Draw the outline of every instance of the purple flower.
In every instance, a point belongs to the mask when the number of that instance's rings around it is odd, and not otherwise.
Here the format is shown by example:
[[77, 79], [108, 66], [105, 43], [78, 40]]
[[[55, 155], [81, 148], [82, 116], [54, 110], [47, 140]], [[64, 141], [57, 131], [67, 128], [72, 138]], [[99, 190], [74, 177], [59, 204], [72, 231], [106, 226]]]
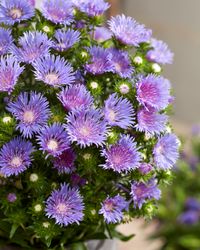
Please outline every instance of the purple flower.
[[145, 42], [149, 42], [150, 38], [151, 38], [152, 32], [151, 30], [145, 28], [145, 26], [138, 23], [131, 17], [127, 17], [124, 15], [117, 15], [116, 17], [112, 17], [110, 21], [108, 22], [110, 29], [113, 33], [116, 38], [117, 39], [122, 43], [126, 45], [140, 46], [139, 45], [139, 44]]
[[200, 203], [196, 198], [190, 197], [186, 200], [185, 205], [186, 209], [195, 211], [199, 211], [200, 213]]
[[179, 140], [175, 134], [167, 134], [160, 138], [154, 147], [153, 152], [155, 164], [156, 164], [158, 169], [166, 169], [164, 170], [171, 168], [176, 162], [179, 156], [178, 150], [179, 146]]
[[137, 124], [135, 125], [136, 129], [140, 131], [140, 132], [144, 132], [150, 135], [155, 135], [159, 134], [165, 130], [167, 119], [168, 121], [168, 116], [164, 114], [160, 114], [155, 111], [154, 109], [150, 108], [147, 111], [145, 108], [141, 108], [137, 113]]
[[8, 177], [12, 175], [16, 175], [16, 176], [27, 169], [31, 164], [32, 159], [31, 155], [34, 150], [32, 145], [31, 142], [23, 140], [22, 138], [18, 137], [3, 145], [3, 146], [0, 151], [0, 173], [4, 175], [6, 177]]
[[36, 60], [33, 64], [33, 65], [35, 69], [35, 76], [37, 80], [42, 81], [51, 86], [57, 87], [58, 86], [66, 85], [70, 85], [75, 79], [72, 67], [71, 66], [65, 59], [60, 57], [60, 56], [55, 57], [54, 55], [50, 55], [43, 58]]
[[141, 163], [139, 167], [138, 168], [138, 169], [140, 173], [145, 175], [146, 174], [150, 173], [151, 172], [153, 168], [151, 164], [143, 162], [144, 163]]
[[7, 110], [11, 112], [19, 123], [16, 128], [20, 130], [20, 131], [25, 137], [32, 138], [34, 134], [39, 132], [42, 128], [43, 126], [47, 124], [47, 121], [50, 115], [50, 113], [49, 104], [47, 100], [41, 93], [31, 92], [30, 93], [24, 92], [19, 95], [16, 101], [12, 102], [11, 101], [8, 105]]
[[29, 19], [34, 16], [34, 9], [32, 5], [26, 0], [2, 0], [0, 4], [0, 22], [4, 23], [8, 25], [13, 25], [14, 23], [18, 23], [25, 20]]
[[75, 110], [68, 115], [67, 118], [67, 125], [65, 125], [65, 126], [67, 130], [69, 139], [71, 142], [75, 142], [82, 147], [90, 146], [90, 145], [94, 144], [97, 146], [101, 145], [105, 142], [107, 134], [107, 124], [103, 119], [103, 115], [100, 110], [96, 109], [87, 109], [83, 108], [81, 109]]
[[124, 129], [126, 129], [134, 124], [134, 112], [132, 104], [126, 98], [118, 97], [116, 93], [113, 94], [112, 93], [106, 101], [105, 100], [105, 105], [104, 110], [105, 118], [109, 125], [114, 126], [118, 126]]
[[2, 28], [1, 26], [0, 29], [0, 56], [2, 55], [6, 55], [4, 54], [8, 53], [8, 51], [13, 42], [13, 39], [11, 34], [11, 30]]
[[110, 4], [109, 4], [103, 0], [73, 0], [73, 2], [76, 8], [80, 10], [81, 12], [85, 13], [89, 16], [92, 17], [102, 15], [110, 6]]
[[149, 200], [154, 199], [159, 200], [161, 196], [161, 191], [158, 189], [157, 184], [155, 179], [152, 179], [147, 183], [133, 181], [131, 185], [131, 193], [130, 193], [132, 196], [134, 204], [134, 207], [139, 207], [137, 208], [141, 209], [142, 205], [148, 201]]
[[72, 173], [70, 176], [70, 180], [72, 184], [73, 187], [82, 186], [84, 186], [86, 183], [86, 179], [83, 178], [79, 175], [75, 173]]
[[19, 38], [19, 44], [18, 48], [16, 45], [11, 46], [11, 52], [20, 62], [31, 63], [36, 60], [40, 58], [41, 58], [49, 53], [49, 50], [52, 45], [52, 41], [48, 39], [47, 35], [41, 32], [37, 31], [29, 32], [31, 31], [28, 32], [24, 32], [23, 36]]
[[147, 76], [140, 79], [136, 85], [137, 89], [137, 98], [140, 104], [144, 105], [146, 108], [151, 107], [156, 109], [157, 110], [161, 110], [167, 107], [169, 103], [170, 97], [170, 82], [166, 79], [161, 76], [158, 76], [151, 74]]
[[100, 43], [110, 39], [112, 38], [112, 33], [105, 27], [96, 27], [94, 33], [94, 38], [93, 36], [94, 40], [95, 40]]
[[35, 0], [28, 0], [29, 3], [34, 7], [35, 7]]
[[73, 85], [64, 89], [59, 93], [58, 97], [59, 99], [63, 105], [67, 110], [71, 111], [78, 108], [85, 107], [83, 108], [88, 108], [92, 106], [93, 102], [94, 101], [92, 96], [91, 96], [89, 91], [88, 91], [84, 85], [78, 84], [77, 85]]
[[52, 124], [54, 125], [44, 127], [37, 138], [38, 142], [40, 146], [40, 150], [43, 150], [43, 152], [47, 151], [47, 156], [50, 155], [57, 157], [63, 153], [63, 152], [69, 148], [69, 142], [67, 138], [68, 135], [67, 134], [62, 125], [61, 125], [57, 123]]
[[131, 61], [130, 61], [128, 53], [124, 51], [115, 49], [110, 49], [109, 51], [110, 55], [110, 59], [111, 65], [112, 65], [114, 69], [113, 72], [119, 74], [120, 77], [125, 78], [131, 78], [132, 75], [134, 71], [133, 67], [131, 65]]
[[128, 210], [129, 204], [122, 196], [118, 195], [116, 196], [112, 198], [109, 197], [101, 204], [102, 206], [99, 212], [99, 214], [103, 214], [104, 219], [106, 222], [107, 223], [120, 223], [123, 217], [123, 210]]
[[193, 225], [198, 223], [200, 218], [199, 216], [199, 212], [191, 210], [187, 211], [181, 214], [177, 219], [179, 223], [189, 225]]
[[72, 47], [75, 43], [79, 42], [80, 38], [80, 32], [69, 29], [65, 31], [66, 30], [58, 29], [60, 30], [56, 30], [54, 37], [56, 41], [54, 43], [53, 48], [58, 51], [62, 52], [67, 50]]
[[54, 168], [58, 170], [58, 172], [62, 174], [62, 173], [66, 173], [68, 174], [72, 173], [75, 169], [74, 161], [76, 160], [76, 156], [74, 152], [71, 148], [68, 149], [62, 152], [62, 154], [58, 156], [58, 157], [53, 160]]
[[137, 145], [133, 138], [128, 135], [121, 135], [120, 139], [114, 144], [109, 146], [107, 149], [103, 149], [101, 152], [101, 156], [105, 157], [107, 159], [106, 160], [105, 164], [101, 165], [104, 169], [111, 169], [116, 172], [120, 173], [125, 171], [126, 172], [134, 169], [138, 167], [141, 159], [140, 153], [138, 152]]
[[46, 19], [47, 19], [54, 23], [59, 24], [69, 25], [73, 20], [73, 9], [72, 2], [69, 0], [44, 0], [42, 6], [42, 13]]
[[160, 40], [152, 39], [151, 40], [150, 46], [154, 48], [148, 51], [146, 56], [148, 60], [158, 63], [163, 64], [172, 64], [173, 60], [173, 54], [168, 48], [167, 44]]
[[9, 203], [14, 203], [17, 199], [17, 197], [15, 193], [9, 193], [7, 196], [7, 201], [11, 202]]
[[89, 48], [89, 53], [91, 57], [91, 61], [87, 64], [85, 66], [86, 71], [94, 75], [98, 75], [111, 71], [113, 71], [113, 67], [112, 67], [109, 54], [109, 50], [101, 47], [95, 46]]
[[10, 55], [6, 56], [1, 56], [0, 59], [0, 92], [12, 92], [17, 82], [18, 78], [23, 71], [24, 69], [24, 67], [20, 65], [14, 57]]
[[58, 224], [62, 226], [67, 226], [70, 224], [75, 223], [79, 224], [80, 221], [82, 221], [84, 216], [83, 211], [84, 210], [83, 199], [79, 192], [76, 188], [70, 188], [68, 184], [64, 183], [59, 190], [54, 190], [49, 197], [46, 202], [46, 206], [45, 211], [47, 216], [56, 220], [56, 224]]

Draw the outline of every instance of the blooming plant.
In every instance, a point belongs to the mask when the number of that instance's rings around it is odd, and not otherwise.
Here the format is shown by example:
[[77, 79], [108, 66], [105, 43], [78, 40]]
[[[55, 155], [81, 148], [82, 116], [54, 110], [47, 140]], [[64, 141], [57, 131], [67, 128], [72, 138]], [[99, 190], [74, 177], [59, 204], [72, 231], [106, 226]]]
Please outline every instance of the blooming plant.
[[162, 196], [158, 185], [167, 181], [168, 173], [178, 159], [179, 139], [172, 133], [167, 114], [172, 101], [170, 82], [161, 75], [163, 64], [172, 63], [173, 55], [164, 42], [153, 39], [151, 30], [136, 22], [133, 18], [120, 15], [111, 18], [106, 27], [103, 14], [109, 7], [109, 3], [102, 0], [43, 0], [41, 10], [34, 9], [34, 1], [22, 0], [2, 0], [0, 4], [0, 87], [1, 114], [0, 123], [0, 198], [0, 233], [1, 243], [20, 246], [24, 249], [64, 249], [68, 247], [75, 249], [85, 249], [84, 244], [87, 240], [117, 237], [123, 240], [130, 239], [116, 231], [116, 225], [130, 220], [135, 217], [151, 217], [156, 208], [156, 201]]

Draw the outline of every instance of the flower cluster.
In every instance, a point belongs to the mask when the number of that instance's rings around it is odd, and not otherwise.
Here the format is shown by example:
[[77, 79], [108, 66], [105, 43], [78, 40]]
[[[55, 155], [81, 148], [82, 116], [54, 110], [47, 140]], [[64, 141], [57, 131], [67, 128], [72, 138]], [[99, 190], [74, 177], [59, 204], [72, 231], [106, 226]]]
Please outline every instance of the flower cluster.
[[[126, 216], [132, 217], [143, 214], [151, 216], [154, 211], [149, 212], [149, 206], [156, 208], [155, 204], [161, 195], [158, 184], [162, 182], [166, 172], [174, 166], [178, 157], [179, 140], [169, 129], [167, 110], [172, 101], [170, 82], [158, 73], [159, 64], [171, 63], [173, 56], [166, 44], [151, 37], [153, 32], [130, 17], [119, 15], [104, 24], [102, 16], [110, 6], [105, 0], [43, 0], [40, 11], [34, 8], [34, 0], [3, 0], [0, 4], [0, 53], [0, 100], [2, 104], [0, 127], [0, 181], [2, 185], [0, 193], [6, 199], [2, 203], [1, 220], [7, 221], [11, 229], [9, 240], [23, 228], [22, 244], [13, 238], [15, 243], [29, 246], [35, 240], [44, 249], [43, 244], [55, 249], [70, 242], [69, 235], [76, 241], [93, 238], [93, 234], [104, 235], [105, 223], [112, 231], [116, 227], [108, 224], [116, 224], [126, 221]], [[73, 231], [69, 224], [73, 224]]]

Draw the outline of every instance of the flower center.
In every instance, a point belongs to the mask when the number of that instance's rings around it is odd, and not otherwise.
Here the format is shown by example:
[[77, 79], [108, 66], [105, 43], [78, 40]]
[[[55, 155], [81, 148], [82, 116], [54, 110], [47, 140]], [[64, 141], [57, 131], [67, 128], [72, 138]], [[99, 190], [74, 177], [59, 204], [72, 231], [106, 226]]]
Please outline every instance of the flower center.
[[48, 141], [50, 142], [47, 143], [47, 147], [49, 150], [56, 151], [58, 148], [58, 144], [56, 140], [52, 139]]
[[108, 111], [108, 117], [110, 121], [115, 122], [116, 117], [116, 113], [111, 109]]
[[80, 130], [81, 135], [85, 137], [89, 135], [90, 135], [90, 128], [85, 126], [86, 127], [82, 127]]
[[11, 160], [11, 166], [15, 168], [19, 167], [22, 163], [22, 159], [20, 157], [16, 156], [12, 158], [14, 159]]
[[114, 206], [113, 202], [109, 201], [108, 200], [105, 204], [105, 210], [108, 211], [112, 211]]
[[120, 72], [122, 68], [120, 64], [119, 63], [115, 63], [114, 65], [117, 72]]
[[10, 17], [13, 19], [19, 19], [22, 15], [22, 11], [18, 8], [12, 8], [9, 12]]
[[52, 85], [53, 85], [57, 84], [58, 80], [58, 75], [55, 73], [50, 73], [46, 75], [45, 80], [47, 82]]
[[156, 150], [158, 154], [163, 154], [163, 148], [160, 144], [159, 148], [158, 146]]
[[129, 86], [125, 84], [121, 84], [119, 88], [120, 89], [120, 93], [125, 94], [129, 93], [130, 88], [129, 87]]
[[122, 157], [119, 155], [114, 155], [113, 158], [113, 163], [117, 165], [122, 163]]
[[59, 203], [56, 207], [57, 212], [60, 214], [65, 214], [66, 213], [68, 208], [67, 208], [66, 204], [62, 203]]
[[23, 118], [24, 122], [28, 123], [32, 123], [35, 119], [35, 116], [33, 111], [29, 110], [30, 111], [25, 111], [23, 115]]

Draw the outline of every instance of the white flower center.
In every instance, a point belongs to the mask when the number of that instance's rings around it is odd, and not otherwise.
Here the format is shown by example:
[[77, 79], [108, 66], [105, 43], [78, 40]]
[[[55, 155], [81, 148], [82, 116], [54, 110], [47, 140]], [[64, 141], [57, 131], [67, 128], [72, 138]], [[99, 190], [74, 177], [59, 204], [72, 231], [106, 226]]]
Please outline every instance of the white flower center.
[[58, 148], [58, 142], [56, 140], [52, 139], [48, 141], [50, 142], [47, 143], [47, 147], [49, 150], [56, 151]]
[[22, 163], [22, 159], [20, 157], [17, 156], [13, 157], [13, 159], [11, 161], [12, 168], [13, 166], [15, 168], [16, 166], [16, 168], [20, 166]]
[[115, 122], [116, 118], [116, 114], [111, 108], [108, 112], [108, 117], [110, 121]]
[[24, 122], [28, 123], [32, 123], [35, 119], [35, 117], [34, 112], [30, 110], [31, 111], [25, 111], [23, 115], [23, 118]]
[[156, 148], [157, 153], [162, 154], [163, 154], [163, 148], [160, 144], [160, 146]]
[[36, 173], [32, 173], [30, 176], [30, 181], [32, 182], [36, 182], [38, 179], [39, 178], [37, 174]]
[[120, 72], [122, 68], [120, 64], [118, 63], [116, 63], [114, 64], [116, 71]]
[[62, 203], [59, 203], [56, 207], [56, 209], [58, 213], [63, 214], [67, 212], [67, 208], [66, 204]]
[[130, 88], [129, 87], [127, 84], [121, 84], [119, 88], [121, 94], [125, 94], [129, 93]]
[[80, 131], [80, 132], [82, 136], [86, 136], [90, 135], [90, 128], [85, 126], [81, 128]]
[[22, 15], [22, 10], [21, 10], [18, 8], [12, 8], [9, 12], [10, 17], [13, 19], [19, 19]]
[[91, 88], [93, 89], [97, 89], [98, 87], [98, 83], [93, 81], [93, 82], [90, 83]]
[[121, 164], [122, 163], [122, 159], [121, 156], [117, 155], [114, 155], [113, 158], [113, 163], [119, 165], [117, 164]]
[[58, 75], [57, 74], [52, 72], [52, 73], [47, 74], [45, 78], [45, 81], [52, 85], [54, 85], [58, 83]]

